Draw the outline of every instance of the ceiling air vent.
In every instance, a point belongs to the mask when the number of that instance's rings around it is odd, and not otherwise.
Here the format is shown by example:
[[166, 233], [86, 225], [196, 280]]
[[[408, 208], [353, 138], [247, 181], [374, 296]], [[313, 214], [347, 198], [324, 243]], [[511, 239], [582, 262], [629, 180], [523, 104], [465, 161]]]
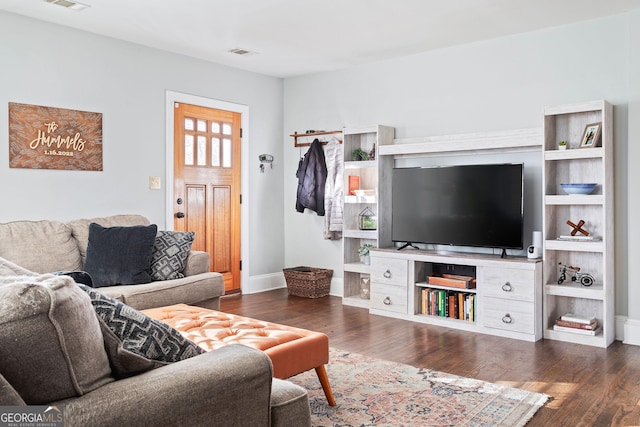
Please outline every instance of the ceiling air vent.
[[233, 48], [235, 49], [231, 49], [227, 52], [232, 53], [241, 56], [247, 56], [255, 54], [257, 52], [253, 52], [245, 49], [239, 48]]
[[79, 11], [85, 9], [89, 7], [89, 5], [83, 4], [78, 2], [67, 0], [44, 0], [45, 2], [57, 5], [64, 7], [68, 9]]

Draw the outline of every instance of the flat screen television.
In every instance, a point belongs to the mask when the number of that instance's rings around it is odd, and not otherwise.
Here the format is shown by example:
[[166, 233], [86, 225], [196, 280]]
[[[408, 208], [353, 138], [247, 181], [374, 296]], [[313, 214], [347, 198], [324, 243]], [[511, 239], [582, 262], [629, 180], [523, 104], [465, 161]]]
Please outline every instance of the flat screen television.
[[394, 168], [392, 175], [392, 238], [393, 242], [497, 248], [505, 255], [505, 249], [523, 249], [523, 212], [524, 164], [480, 164], [470, 165], [416, 168]]

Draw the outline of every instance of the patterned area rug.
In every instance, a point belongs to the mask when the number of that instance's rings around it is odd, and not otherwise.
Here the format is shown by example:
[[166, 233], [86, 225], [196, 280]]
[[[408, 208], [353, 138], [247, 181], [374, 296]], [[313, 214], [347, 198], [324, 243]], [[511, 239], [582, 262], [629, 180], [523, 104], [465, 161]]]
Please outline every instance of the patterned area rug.
[[331, 348], [330, 361], [327, 370], [337, 406], [329, 407], [314, 370], [290, 378], [291, 381], [307, 389], [309, 393], [313, 426], [467, 426], [523, 426], [550, 397], [546, 395], [530, 392], [505, 386], [381, 360]]

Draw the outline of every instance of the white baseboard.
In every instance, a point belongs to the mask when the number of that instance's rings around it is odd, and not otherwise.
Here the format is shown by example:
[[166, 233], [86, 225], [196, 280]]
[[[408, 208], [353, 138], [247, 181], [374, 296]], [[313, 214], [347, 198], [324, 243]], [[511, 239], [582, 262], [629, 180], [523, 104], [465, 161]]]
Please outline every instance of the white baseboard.
[[332, 278], [330, 290], [330, 295], [340, 297], [344, 296], [343, 295], [343, 279], [341, 278]]
[[249, 276], [249, 283], [242, 285], [242, 294], [249, 294], [258, 293], [281, 288], [286, 287], [284, 276], [282, 272], [275, 273], [255, 276]]
[[627, 318], [624, 324], [624, 328], [623, 343], [633, 345], [640, 345], [640, 320], [630, 319]]
[[[255, 276], [251, 276], [249, 279], [249, 283], [242, 287], [242, 294], [253, 294], [286, 287], [286, 284], [284, 276], [282, 272], [275, 273]], [[335, 296], [342, 297], [343, 293], [343, 278], [332, 278], [330, 290], [330, 295]]]

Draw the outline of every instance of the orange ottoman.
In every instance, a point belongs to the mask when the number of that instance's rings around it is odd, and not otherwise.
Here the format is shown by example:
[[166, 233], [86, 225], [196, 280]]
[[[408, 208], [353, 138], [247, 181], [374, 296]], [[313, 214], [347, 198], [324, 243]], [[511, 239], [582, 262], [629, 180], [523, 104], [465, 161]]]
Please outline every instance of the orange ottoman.
[[205, 350], [210, 351], [231, 344], [241, 344], [258, 349], [266, 353], [272, 361], [274, 378], [285, 379], [313, 368], [317, 374], [328, 402], [332, 406], [336, 406], [324, 365], [328, 363], [329, 353], [329, 342], [326, 334], [253, 319], [194, 306], [177, 304], [168, 306], [144, 310], [141, 311], [150, 317], [168, 324], [179, 331], [184, 336]]

